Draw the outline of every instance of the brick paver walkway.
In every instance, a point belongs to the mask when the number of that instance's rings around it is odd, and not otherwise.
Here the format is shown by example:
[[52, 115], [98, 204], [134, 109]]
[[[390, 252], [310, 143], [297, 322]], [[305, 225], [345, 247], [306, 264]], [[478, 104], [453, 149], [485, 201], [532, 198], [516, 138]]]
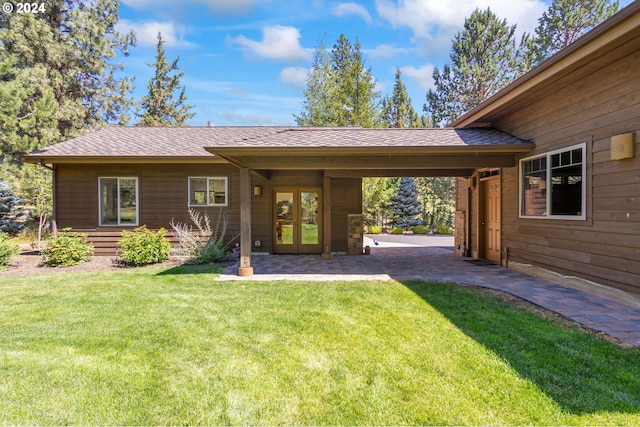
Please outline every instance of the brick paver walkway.
[[340, 280], [406, 280], [415, 279], [482, 286], [504, 291], [561, 314], [595, 330], [604, 332], [634, 346], [640, 346], [640, 309], [620, 302], [495, 265], [477, 266], [465, 261], [456, 255], [451, 247], [392, 247], [378, 248], [374, 247], [370, 256], [352, 256], [336, 255], [332, 260], [324, 261], [317, 255], [273, 255], [252, 257], [255, 275], [247, 278], [237, 277], [238, 265], [229, 266], [217, 280], [292, 280], [315, 281]]

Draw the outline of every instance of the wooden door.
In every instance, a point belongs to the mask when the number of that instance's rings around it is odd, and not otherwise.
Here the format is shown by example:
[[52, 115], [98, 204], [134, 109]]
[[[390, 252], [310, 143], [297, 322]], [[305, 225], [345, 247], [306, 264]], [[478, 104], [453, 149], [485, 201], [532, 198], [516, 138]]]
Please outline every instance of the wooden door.
[[501, 201], [500, 176], [495, 176], [482, 181], [483, 203], [483, 212], [482, 227], [484, 258], [500, 264], [501, 240]]

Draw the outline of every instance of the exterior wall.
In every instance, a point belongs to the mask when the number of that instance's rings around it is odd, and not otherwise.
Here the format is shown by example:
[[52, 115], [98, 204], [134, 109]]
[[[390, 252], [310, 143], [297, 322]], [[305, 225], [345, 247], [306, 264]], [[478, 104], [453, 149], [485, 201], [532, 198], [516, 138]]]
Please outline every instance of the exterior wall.
[[[58, 229], [67, 227], [87, 233], [96, 248], [96, 253], [113, 254], [122, 229], [134, 229], [134, 226], [99, 226], [98, 177], [137, 177], [139, 181], [139, 225], [145, 225], [151, 229], [165, 228], [170, 231], [170, 223], [172, 219], [176, 222], [191, 223], [188, 212], [188, 177], [193, 176], [228, 176], [229, 203], [227, 207], [215, 207], [197, 208], [200, 212], [209, 214], [213, 226], [219, 211], [225, 212], [228, 218], [227, 239], [240, 235], [240, 212], [239, 171], [234, 165], [218, 164], [92, 164], [87, 165], [69, 164], [56, 164], [56, 188], [55, 186], [56, 222]], [[252, 196], [252, 244], [259, 240], [260, 247], [252, 247], [253, 252], [271, 253], [273, 241], [273, 190], [278, 187], [296, 186], [322, 188], [323, 180], [323, 171], [293, 171], [289, 172], [273, 172], [269, 179], [252, 174], [252, 185], [262, 186], [262, 196]], [[345, 252], [347, 245], [347, 213], [362, 213], [361, 179], [332, 179], [332, 251]]]
[[332, 228], [332, 251], [341, 253], [347, 252], [348, 222], [348, 214], [362, 214], [362, 178], [345, 179], [331, 178]]
[[[540, 154], [586, 142], [587, 171], [586, 176], [586, 220], [571, 220], [519, 218], [519, 167], [502, 169], [502, 243], [508, 250], [508, 262], [529, 264], [628, 291], [640, 292], [640, 70], [640, 44], [636, 42], [636, 50], [623, 58], [607, 64], [606, 56], [588, 64], [589, 72], [580, 70], [564, 77], [554, 85], [555, 90], [548, 96], [521, 107], [518, 111], [492, 123], [493, 127], [524, 139], [533, 139], [537, 148], [525, 157]], [[635, 131], [635, 158], [615, 161], [610, 160], [610, 136]]]

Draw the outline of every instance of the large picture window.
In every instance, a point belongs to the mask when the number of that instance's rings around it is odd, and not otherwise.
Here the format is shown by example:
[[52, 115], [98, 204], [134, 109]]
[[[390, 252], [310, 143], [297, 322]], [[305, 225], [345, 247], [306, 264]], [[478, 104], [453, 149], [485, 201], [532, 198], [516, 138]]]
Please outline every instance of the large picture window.
[[189, 206], [228, 206], [228, 177], [189, 177]]
[[586, 180], [585, 143], [580, 145], [553, 151], [541, 156], [520, 160], [520, 217], [572, 219], [585, 219]]
[[99, 179], [100, 225], [138, 225], [138, 178], [134, 177], [104, 177]]

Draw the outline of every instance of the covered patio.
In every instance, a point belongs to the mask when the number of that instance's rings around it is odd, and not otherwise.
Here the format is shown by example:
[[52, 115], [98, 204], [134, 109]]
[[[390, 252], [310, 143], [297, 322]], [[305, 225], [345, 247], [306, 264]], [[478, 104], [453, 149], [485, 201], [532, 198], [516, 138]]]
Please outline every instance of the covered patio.
[[322, 229], [321, 244], [321, 259], [327, 261], [333, 259], [332, 236], [332, 210], [331, 197], [333, 180], [369, 177], [416, 177], [433, 176], [470, 177], [477, 169], [515, 167], [517, 155], [528, 152], [534, 148], [534, 144], [491, 128], [390, 129], [329, 128], [282, 128], [240, 139], [221, 140], [204, 148], [209, 152], [236, 166], [240, 171], [240, 240], [241, 252], [238, 275], [249, 276], [255, 274], [252, 258], [252, 177], [268, 181], [276, 173], [291, 171], [314, 171], [322, 176], [322, 192], [324, 202], [321, 206]]

